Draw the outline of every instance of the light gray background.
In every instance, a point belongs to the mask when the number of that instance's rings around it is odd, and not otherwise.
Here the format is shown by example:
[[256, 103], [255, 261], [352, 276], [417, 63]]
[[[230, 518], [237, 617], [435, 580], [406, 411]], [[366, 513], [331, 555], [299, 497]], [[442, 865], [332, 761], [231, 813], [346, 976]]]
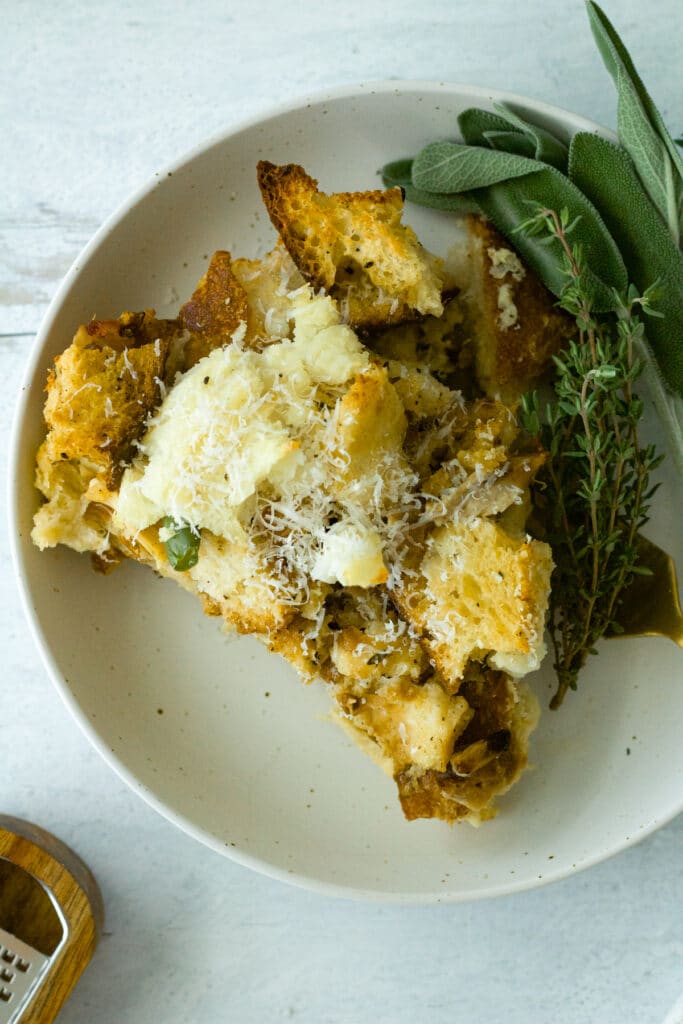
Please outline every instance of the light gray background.
[[[25, 625], [9, 561], [3, 502], [0, 535], [0, 627], [3, 633], [0, 738], [1, 810], [37, 821], [73, 845], [89, 863], [101, 883], [107, 908], [106, 936], [60, 1018], [64, 1022], [251, 1022], [494, 1024], [661, 1023], [683, 988], [683, 817], [613, 860], [552, 887], [487, 903], [427, 908], [363, 905], [328, 899], [258, 877], [194, 843], [133, 796], [87, 744], [48, 681]], [[315, 3], [204, 0], [202, 4], [154, 2], [19, 2], [3, 5], [0, 74], [0, 364], [5, 400], [0, 406], [0, 459], [5, 460], [14, 398], [39, 320], [63, 273], [102, 220], [153, 173], [212, 133], [280, 101], [342, 83], [392, 78], [441, 79], [507, 89], [556, 103], [613, 126], [614, 92], [593, 45], [582, 3], [575, 0], [482, 0]], [[683, 67], [679, 59], [683, 25], [681, 0], [614, 0], [607, 6], [673, 132], [683, 134]]]

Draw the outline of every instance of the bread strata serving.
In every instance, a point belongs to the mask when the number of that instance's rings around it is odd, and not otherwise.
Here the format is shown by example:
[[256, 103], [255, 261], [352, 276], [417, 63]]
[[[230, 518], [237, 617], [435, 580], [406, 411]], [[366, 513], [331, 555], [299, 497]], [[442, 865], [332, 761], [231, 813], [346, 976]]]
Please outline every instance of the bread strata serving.
[[[529, 485], [545, 458], [520, 435], [514, 408], [520, 392], [540, 377], [566, 334], [566, 324], [539, 283], [518, 287], [528, 273], [487, 224], [469, 220], [459, 260], [449, 265], [426, 251], [403, 219], [400, 189], [326, 195], [302, 168], [261, 163], [257, 171], [264, 202], [280, 237], [275, 249], [256, 261], [217, 251], [202, 279], [175, 319], [160, 320], [151, 309], [82, 325], [49, 374], [45, 407], [46, 437], [37, 454], [36, 484], [44, 500], [35, 517], [32, 538], [41, 549], [60, 544], [91, 554], [95, 568], [107, 573], [128, 556], [198, 595], [207, 614], [220, 617], [228, 630], [252, 635], [292, 664], [304, 680], [327, 686], [336, 718], [394, 779], [405, 816], [481, 822], [496, 812], [496, 799], [520, 777], [539, 710], [523, 676], [540, 666], [552, 563], [550, 548], [528, 535]], [[515, 320], [501, 308], [514, 303]]]

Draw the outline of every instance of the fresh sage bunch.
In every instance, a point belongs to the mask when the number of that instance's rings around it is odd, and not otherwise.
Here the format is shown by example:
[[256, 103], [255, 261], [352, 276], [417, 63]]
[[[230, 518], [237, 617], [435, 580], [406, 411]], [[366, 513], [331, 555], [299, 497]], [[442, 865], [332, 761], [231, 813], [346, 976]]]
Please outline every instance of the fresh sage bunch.
[[638, 340], [645, 375], [658, 411], [667, 428], [675, 461], [683, 474], [683, 255], [679, 247], [683, 231], [683, 159], [643, 84], [621, 39], [597, 3], [587, 0], [588, 17], [598, 48], [617, 88], [619, 146], [583, 131], [567, 141], [502, 103], [493, 112], [475, 108], [464, 111], [457, 119], [463, 141], [435, 140], [414, 157], [389, 163], [382, 171], [386, 185], [402, 185], [409, 201], [450, 211], [474, 209], [485, 215], [512, 243], [553, 294], [560, 298], [566, 283], [560, 250], [550, 238], [516, 233], [533, 207], [567, 211], [573, 227], [572, 244], [581, 248], [584, 285], [593, 315], [620, 314], [622, 297], [631, 282], [642, 295], [657, 282], [659, 318], [649, 320], [644, 337]]

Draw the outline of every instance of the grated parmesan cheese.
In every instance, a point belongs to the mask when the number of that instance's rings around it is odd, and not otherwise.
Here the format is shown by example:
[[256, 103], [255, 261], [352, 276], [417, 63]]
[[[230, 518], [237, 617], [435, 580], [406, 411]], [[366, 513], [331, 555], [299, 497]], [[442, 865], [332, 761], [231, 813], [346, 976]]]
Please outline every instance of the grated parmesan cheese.
[[[388, 573], [382, 553], [406, 519], [406, 513], [387, 517], [387, 510], [402, 503], [416, 480], [400, 453], [400, 447], [359, 452], [353, 427], [360, 410], [344, 401], [368, 374], [373, 386], [391, 388], [384, 371], [370, 365], [368, 353], [352, 330], [342, 323], [334, 302], [305, 286], [288, 294], [294, 337], [274, 338], [259, 350], [242, 347], [244, 324], [233, 336], [233, 344], [212, 351], [180, 377], [162, 401], [138, 447], [139, 456], [123, 476], [114, 515], [116, 527], [133, 536], [168, 515], [241, 546], [243, 573], [264, 572], [277, 600], [299, 604], [308, 596], [309, 579], [366, 587], [386, 581]], [[201, 542], [199, 562], [192, 574], [208, 588], [210, 574], [203, 562], [211, 549]], [[368, 442], [361, 429], [361, 447]]]

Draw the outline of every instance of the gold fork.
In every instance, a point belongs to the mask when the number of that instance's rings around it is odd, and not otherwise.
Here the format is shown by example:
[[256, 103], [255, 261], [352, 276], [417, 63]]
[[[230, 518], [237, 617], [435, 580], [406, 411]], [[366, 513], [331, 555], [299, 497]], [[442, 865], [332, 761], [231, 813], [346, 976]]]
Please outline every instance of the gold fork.
[[640, 564], [650, 569], [652, 575], [636, 576], [624, 594], [623, 601], [616, 616], [624, 632], [608, 634], [613, 637], [666, 636], [683, 648], [683, 614], [679, 600], [675, 564], [671, 557], [651, 541], [639, 535]]

